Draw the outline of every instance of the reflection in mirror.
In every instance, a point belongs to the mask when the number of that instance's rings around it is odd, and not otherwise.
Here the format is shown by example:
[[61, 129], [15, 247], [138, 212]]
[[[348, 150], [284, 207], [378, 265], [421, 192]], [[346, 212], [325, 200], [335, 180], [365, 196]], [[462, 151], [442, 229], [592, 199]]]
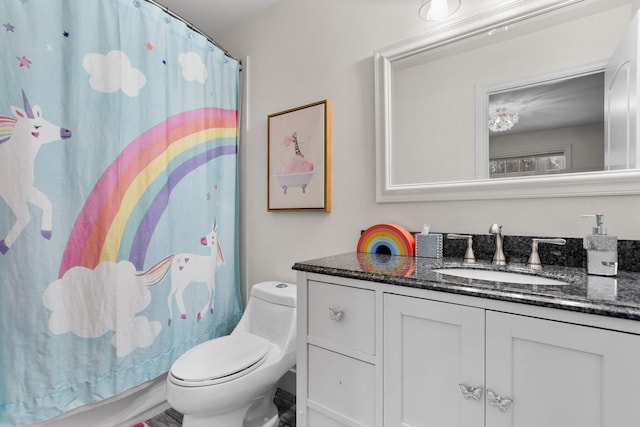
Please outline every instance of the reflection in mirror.
[[605, 171], [604, 158], [604, 71], [536, 84], [490, 94], [488, 98], [489, 117], [486, 130], [489, 134], [489, 178], [499, 178], [564, 173]]
[[[464, 20], [455, 25], [375, 51], [376, 77], [377, 201], [445, 200], [609, 194], [640, 192], [639, 172], [612, 173], [606, 163], [611, 151], [607, 146], [607, 135], [613, 132], [603, 117], [608, 102], [602, 98], [604, 80], [602, 75], [635, 11], [632, 0], [598, 0], [588, 1], [530, 0]], [[514, 102], [519, 102], [517, 123], [509, 131], [490, 132], [489, 120], [502, 113], [506, 119]], [[566, 119], [587, 105], [591, 106], [572, 123], [551, 123], [545, 128], [530, 117], [545, 117], [547, 121]], [[575, 100], [576, 93], [589, 99]], [[582, 104], [579, 110], [574, 107], [571, 101]], [[544, 94], [551, 94], [555, 98], [544, 100]], [[485, 90], [483, 99], [478, 88]]]

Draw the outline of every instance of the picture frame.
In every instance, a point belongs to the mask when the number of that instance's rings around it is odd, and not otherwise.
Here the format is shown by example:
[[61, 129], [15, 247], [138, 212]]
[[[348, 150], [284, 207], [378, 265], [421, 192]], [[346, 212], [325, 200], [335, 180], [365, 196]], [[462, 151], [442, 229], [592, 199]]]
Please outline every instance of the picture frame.
[[331, 212], [331, 105], [328, 99], [268, 115], [267, 178], [267, 210], [271, 212], [282, 211]]

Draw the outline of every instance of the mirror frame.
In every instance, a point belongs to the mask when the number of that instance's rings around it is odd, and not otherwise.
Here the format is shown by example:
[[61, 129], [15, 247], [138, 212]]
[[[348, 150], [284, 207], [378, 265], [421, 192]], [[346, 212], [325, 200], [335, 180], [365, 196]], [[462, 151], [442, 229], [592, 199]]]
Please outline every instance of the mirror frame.
[[535, 198], [596, 196], [640, 194], [640, 169], [591, 172], [537, 176], [428, 183], [393, 184], [391, 178], [392, 146], [393, 142], [391, 121], [392, 113], [392, 86], [391, 82], [393, 62], [440, 47], [486, 33], [531, 18], [535, 18], [570, 6], [589, 2], [585, 0], [519, 0], [506, 5], [493, 8], [473, 17], [460, 19], [438, 27], [422, 35], [376, 50], [374, 54], [376, 143], [376, 201], [380, 203], [391, 202], [442, 201]]

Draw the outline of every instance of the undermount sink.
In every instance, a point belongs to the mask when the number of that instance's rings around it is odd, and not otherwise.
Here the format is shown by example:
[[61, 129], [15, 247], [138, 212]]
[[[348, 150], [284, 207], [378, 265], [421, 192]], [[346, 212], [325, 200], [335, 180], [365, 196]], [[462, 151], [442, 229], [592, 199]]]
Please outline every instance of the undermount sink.
[[513, 283], [535, 285], [567, 285], [568, 283], [563, 281], [537, 276], [503, 271], [457, 268], [444, 268], [442, 269], [434, 269], [433, 272], [439, 273], [452, 276], [481, 280]]

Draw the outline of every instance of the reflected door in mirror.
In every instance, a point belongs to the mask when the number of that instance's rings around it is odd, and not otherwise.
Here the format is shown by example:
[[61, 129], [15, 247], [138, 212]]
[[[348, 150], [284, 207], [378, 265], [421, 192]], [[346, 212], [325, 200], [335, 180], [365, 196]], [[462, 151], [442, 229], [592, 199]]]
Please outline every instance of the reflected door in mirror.
[[638, 92], [638, 81], [637, 77], [639, 38], [638, 23], [638, 15], [636, 14], [616, 51], [607, 65], [605, 72], [605, 104], [606, 126], [605, 157], [605, 166], [607, 170], [634, 169], [639, 166], [637, 145], [638, 137], [638, 110], [637, 106]]

